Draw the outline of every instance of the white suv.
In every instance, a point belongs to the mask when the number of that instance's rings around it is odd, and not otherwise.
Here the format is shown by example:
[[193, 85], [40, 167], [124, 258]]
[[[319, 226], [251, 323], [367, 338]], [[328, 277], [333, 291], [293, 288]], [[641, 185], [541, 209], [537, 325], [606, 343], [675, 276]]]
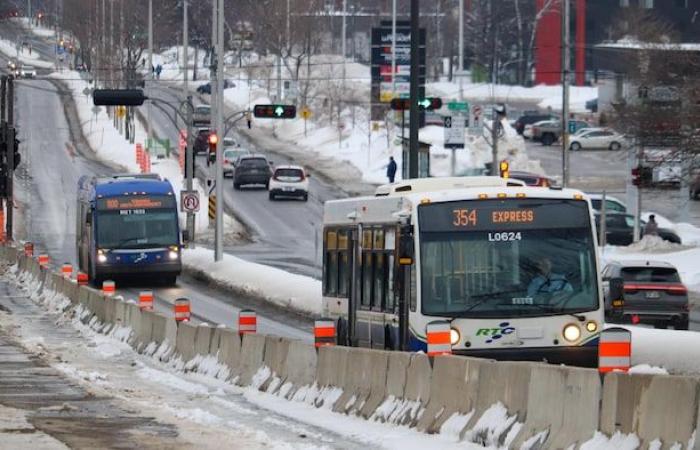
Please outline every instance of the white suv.
[[286, 165], [276, 167], [269, 182], [269, 199], [274, 200], [280, 196], [286, 196], [301, 197], [304, 202], [308, 200], [309, 183], [308, 179], [310, 175], [300, 166]]

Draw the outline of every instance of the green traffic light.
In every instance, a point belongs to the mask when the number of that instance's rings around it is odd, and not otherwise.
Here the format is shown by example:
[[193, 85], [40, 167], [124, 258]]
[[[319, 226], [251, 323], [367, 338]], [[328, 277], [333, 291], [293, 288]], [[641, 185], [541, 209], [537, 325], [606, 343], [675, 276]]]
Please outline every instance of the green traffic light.
[[279, 117], [281, 117], [282, 116], [284, 112], [284, 108], [281, 106], [277, 106], [274, 112]]
[[430, 107], [431, 103], [430, 99], [424, 99], [420, 101], [419, 102], [419, 106], [421, 106], [426, 109]]

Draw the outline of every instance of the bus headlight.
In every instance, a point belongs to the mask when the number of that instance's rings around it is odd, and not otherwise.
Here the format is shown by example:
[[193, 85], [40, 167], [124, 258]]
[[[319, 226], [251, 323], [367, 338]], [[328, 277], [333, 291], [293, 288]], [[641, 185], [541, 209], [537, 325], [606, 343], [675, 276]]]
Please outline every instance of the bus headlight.
[[460, 339], [460, 334], [458, 330], [454, 328], [450, 328], [450, 341], [453, 346], [459, 343]]
[[590, 321], [586, 323], [586, 330], [591, 333], [594, 333], [596, 330], [597, 332], [598, 327], [597, 323], [594, 321]]
[[99, 249], [97, 252], [97, 259], [98, 263], [106, 263], [107, 261], [107, 257], [104, 251], [105, 250]]
[[563, 335], [564, 339], [570, 342], [575, 342], [580, 338], [581, 334], [581, 330], [578, 325], [572, 324], [567, 324], [563, 329]]
[[175, 260], [178, 259], [179, 255], [177, 251], [170, 250], [169, 253], [169, 257], [171, 260]]

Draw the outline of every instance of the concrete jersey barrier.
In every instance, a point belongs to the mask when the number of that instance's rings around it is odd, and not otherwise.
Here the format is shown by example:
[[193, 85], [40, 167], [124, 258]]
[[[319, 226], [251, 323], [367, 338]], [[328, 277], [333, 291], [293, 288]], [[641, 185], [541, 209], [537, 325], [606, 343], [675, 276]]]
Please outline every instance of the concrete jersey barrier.
[[[76, 306], [87, 310], [82, 319], [98, 331], [107, 332], [117, 324], [134, 330], [129, 342], [137, 351], [167, 344], [173, 348], [158, 355], [165, 362], [175, 351], [186, 363], [198, 355], [215, 357], [230, 370], [230, 379], [243, 387], [251, 385], [284, 398], [374, 420], [413, 427], [428, 433], [439, 432], [446, 421], [455, 415], [471, 416], [460, 436], [472, 439], [477, 422], [499, 401], [521, 425], [509, 447], [520, 449], [526, 442], [531, 449], [561, 449], [579, 446], [592, 438], [597, 429], [609, 436], [618, 432], [637, 434], [644, 449], [658, 439], [665, 450], [676, 444], [686, 447], [700, 423], [700, 380], [693, 377], [608, 373], [602, 379], [596, 370], [533, 363], [503, 362], [455, 356], [439, 356], [431, 360], [427, 355], [333, 346], [318, 348], [299, 341], [248, 333], [241, 339], [236, 330], [178, 323], [173, 318], [151, 311], [141, 311], [137, 305], [104, 294], [87, 286], [81, 286], [48, 269], [40, 268], [38, 262], [6, 246], [0, 246], [0, 257], [12, 264], [16, 263], [23, 280], [39, 283], [36, 291], [46, 296], [54, 292], [64, 294]], [[509, 430], [503, 430], [497, 440], [502, 441]]]

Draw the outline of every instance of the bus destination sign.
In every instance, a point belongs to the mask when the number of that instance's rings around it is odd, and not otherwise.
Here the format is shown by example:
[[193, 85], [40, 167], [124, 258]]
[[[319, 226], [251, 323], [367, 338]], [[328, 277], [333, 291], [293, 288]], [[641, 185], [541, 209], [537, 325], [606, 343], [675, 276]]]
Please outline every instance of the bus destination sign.
[[171, 197], [159, 196], [138, 196], [131, 197], [124, 196], [122, 197], [118, 197], [103, 199], [98, 199], [97, 208], [103, 210], [109, 210], [113, 211], [120, 210], [133, 210], [156, 209], [173, 207], [174, 203], [174, 199]]

